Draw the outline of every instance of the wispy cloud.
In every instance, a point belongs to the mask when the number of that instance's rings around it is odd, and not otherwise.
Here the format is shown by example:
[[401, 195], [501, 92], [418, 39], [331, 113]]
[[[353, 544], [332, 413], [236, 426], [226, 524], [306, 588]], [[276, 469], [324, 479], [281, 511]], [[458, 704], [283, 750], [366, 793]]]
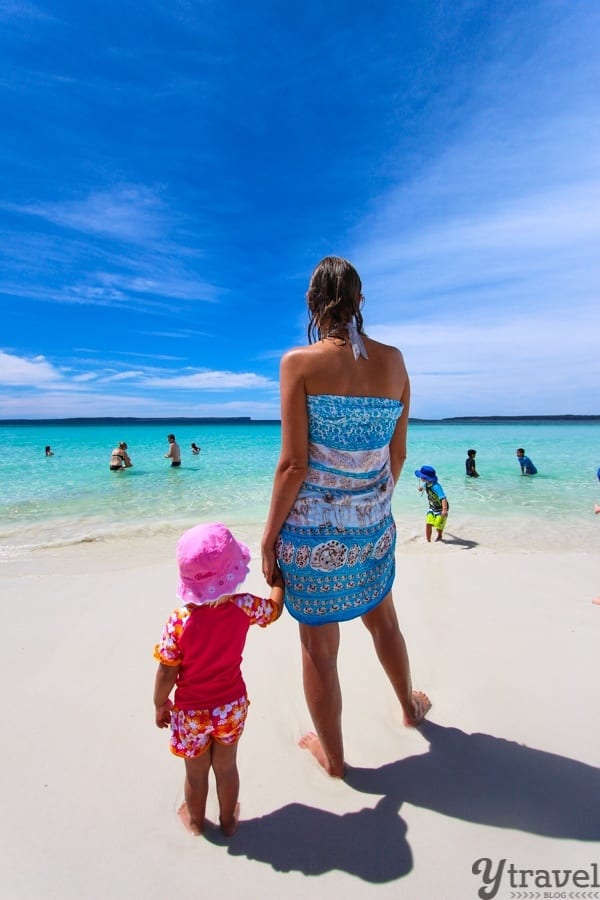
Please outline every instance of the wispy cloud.
[[227, 391], [240, 389], [244, 390], [253, 389], [278, 389], [278, 383], [263, 376], [248, 372], [242, 373], [237, 373], [229, 371], [202, 371], [187, 375], [168, 376], [146, 379], [144, 383], [145, 387], [164, 388], [180, 388], [188, 390], [196, 390]]
[[53, 224], [89, 234], [99, 235], [132, 243], [141, 243], [158, 239], [164, 228], [166, 214], [160, 192], [142, 185], [124, 184], [109, 190], [93, 192], [84, 198], [57, 203], [3, 204], [4, 209], [39, 218]]
[[[14, 219], [23, 212], [39, 221], [39, 229], [4, 231], [0, 245], [0, 294], [46, 302], [155, 311], [166, 314], [178, 310], [181, 303], [205, 302], [214, 303], [226, 296], [226, 292], [209, 281], [201, 272], [205, 267], [200, 252], [167, 237], [168, 230], [159, 216], [154, 220], [152, 208], [145, 219], [144, 209], [127, 211], [124, 205], [120, 207], [123, 217], [114, 214], [105, 218], [99, 205], [85, 201], [74, 214], [72, 204], [39, 204], [19, 205], [0, 202], [0, 207]], [[126, 235], [137, 242], [134, 248], [127, 245]], [[113, 207], [113, 213], [123, 199], [122, 195]], [[57, 230], [47, 229], [49, 224], [57, 225]], [[114, 196], [109, 192], [102, 195], [105, 199]]]
[[206, 337], [210, 333], [192, 329], [182, 329], [177, 331], [152, 331], [140, 332], [146, 336], [153, 337], [179, 339], [192, 339], [199, 336]]
[[0, 21], [8, 23], [13, 23], [23, 21], [40, 20], [49, 20], [53, 18], [48, 12], [37, 5], [23, 0], [0, 0]]

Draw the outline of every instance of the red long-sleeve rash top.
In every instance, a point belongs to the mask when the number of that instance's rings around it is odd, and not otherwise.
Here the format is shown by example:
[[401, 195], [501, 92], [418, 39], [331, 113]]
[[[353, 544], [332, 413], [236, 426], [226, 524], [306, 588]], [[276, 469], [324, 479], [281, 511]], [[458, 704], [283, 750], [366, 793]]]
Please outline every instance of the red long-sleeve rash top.
[[183, 710], [208, 709], [222, 705], [245, 696], [246, 689], [241, 670], [242, 655], [249, 626], [255, 624], [265, 627], [277, 618], [277, 609], [270, 600], [245, 593], [231, 596], [230, 601], [216, 606], [184, 606], [173, 611], [165, 626], [161, 640], [155, 647], [154, 657], [167, 666], [180, 666], [174, 698], [175, 706]]

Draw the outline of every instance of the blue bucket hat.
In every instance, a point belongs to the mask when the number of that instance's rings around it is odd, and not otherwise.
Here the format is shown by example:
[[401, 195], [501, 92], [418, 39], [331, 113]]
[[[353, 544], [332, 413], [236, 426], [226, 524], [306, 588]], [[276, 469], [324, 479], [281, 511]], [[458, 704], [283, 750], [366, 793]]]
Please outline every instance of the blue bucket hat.
[[419, 469], [414, 471], [416, 477], [429, 482], [433, 482], [437, 481], [436, 471], [433, 467], [424, 465]]

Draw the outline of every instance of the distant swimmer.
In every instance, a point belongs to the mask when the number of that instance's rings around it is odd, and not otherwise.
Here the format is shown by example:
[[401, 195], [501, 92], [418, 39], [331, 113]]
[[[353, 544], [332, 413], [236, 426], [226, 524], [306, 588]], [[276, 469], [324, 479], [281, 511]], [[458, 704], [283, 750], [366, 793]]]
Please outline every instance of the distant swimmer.
[[112, 450], [109, 467], [111, 471], [118, 471], [127, 468], [134, 466], [127, 452], [128, 446], [126, 442], [122, 441]]
[[177, 467], [181, 466], [181, 453], [180, 448], [176, 441], [174, 434], [170, 434], [166, 437], [169, 442], [169, 451], [163, 457], [166, 458], [171, 459], [171, 467]]
[[201, 449], [196, 443], [192, 442], [191, 445], [192, 452], [195, 456], [196, 455], [200, 454], [201, 450]]
[[529, 457], [525, 455], [525, 451], [522, 447], [516, 450], [516, 454], [521, 468], [521, 474], [528, 476], [537, 474], [538, 470], [537, 469]]
[[45, 448], [45, 456], [48, 457], [53, 456], [54, 454], [52, 450], [50, 445], [47, 445]]
[[479, 477], [479, 473], [477, 472], [475, 458], [477, 450], [473, 449], [469, 449], [467, 452], [467, 458], [465, 462], [466, 472], [466, 476], [471, 477]]

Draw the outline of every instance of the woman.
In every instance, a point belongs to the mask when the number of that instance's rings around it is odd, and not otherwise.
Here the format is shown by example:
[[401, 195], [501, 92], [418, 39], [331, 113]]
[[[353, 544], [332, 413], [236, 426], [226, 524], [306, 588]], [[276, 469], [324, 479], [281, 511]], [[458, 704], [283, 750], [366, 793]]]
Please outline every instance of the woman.
[[126, 442], [121, 441], [116, 448], [112, 451], [109, 465], [110, 471], [118, 471], [124, 468], [132, 467], [133, 464], [127, 452], [128, 446]]
[[420, 724], [431, 705], [425, 694], [413, 691], [406, 646], [398, 625], [391, 590], [394, 577], [395, 525], [391, 513], [391, 496], [405, 460], [410, 385], [400, 351], [370, 339], [363, 332], [361, 281], [356, 271], [347, 260], [327, 256], [313, 271], [307, 295], [309, 314], [308, 346], [289, 351], [281, 361], [282, 448], [274, 479], [270, 510], [262, 541], [263, 572], [270, 585], [274, 582], [276, 566], [280, 566], [286, 585], [285, 603], [291, 615], [299, 621], [305, 695], [316, 733], [303, 738], [300, 745], [310, 750], [331, 776], [343, 777], [345, 771], [341, 720], [342, 701], [337, 669], [339, 622], [360, 616], [371, 634], [377, 654], [403, 708], [406, 725]]

